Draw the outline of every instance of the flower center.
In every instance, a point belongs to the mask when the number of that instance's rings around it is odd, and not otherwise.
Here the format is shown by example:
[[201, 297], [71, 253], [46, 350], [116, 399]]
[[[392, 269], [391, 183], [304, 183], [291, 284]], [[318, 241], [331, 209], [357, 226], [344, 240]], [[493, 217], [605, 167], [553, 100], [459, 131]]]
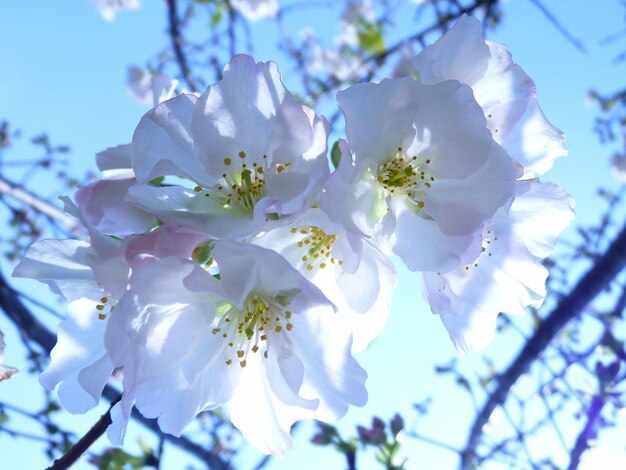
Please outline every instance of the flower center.
[[431, 159], [427, 159], [422, 161], [416, 156], [409, 157], [402, 151], [402, 147], [398, 147], [397, 153], [384, 163], [378, 166], [376, 181], [390, 195], [403, 197], [417, 209], [422, 209], [425, 205], [424, 201], [420, 199], [420, 193], [425, 190], [430, 189], [435, 179], [427, 169]]
[[[194, 191], [202, 194], [207, 198], [213, 197], [222, 208], [239, 210], [244, 213], [252, 214], [255, 204], [265, 196], [265, 186], [264, 175], [270, 168], [267, 155], [263, 155], [262, 164], [255, 162], [250, 165], [246, 162], [247, 156], [246, 152], [240, 150], [238, 164], [228, 157], [223, 160], [225, 172], [221, 175], [223, 182], [210, 188], [195, 187]], [[288, 168], [289, 164], [278, 164], [272, 169], [279, 174]]]
[[289, 322], [292, 312], [286, 308], [295, 294], [289, 292], [269, 298], [256, 293], [249, 294], [241, 310], [230, 304], [225, 305], [222, 312], [218, 312], [219, 321], [212, 330], [212, 334], [216, 335], [221, 334], [222, 338], [227, 341], [228, 347], [226, 365], [232, 365], [234, 360], [238, 361], [241, 367], [245, 367], [247, 357], [250, 352], [257, 353], [260, 349], [264, 349], [263, 354], [264, 358], [268, 358], [272, 335], [285, 334], [293, 329], [293, 324]]
[[338, 236], [334, 234], [328, 234], [318, 226], [310, 225], [304, 225], [299, 228], [291, 228], [291, 233], [302, 238], [298, 241], [297, 246], [304, 249], [305, 254], [300, 258], [306, 267], [307, 271], [312, 271], [316, 268], [324, 269], [328, 263], [342, 265], [344, 261], [335, 259], [331, 254], [331, 250], [338, 239]]

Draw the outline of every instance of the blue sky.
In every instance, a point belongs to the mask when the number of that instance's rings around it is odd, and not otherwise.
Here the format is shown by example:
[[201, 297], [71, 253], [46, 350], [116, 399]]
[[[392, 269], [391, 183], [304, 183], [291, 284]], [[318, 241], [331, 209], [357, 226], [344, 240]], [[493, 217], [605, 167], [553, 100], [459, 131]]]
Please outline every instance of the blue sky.
[[[94, 154], [102, 149], [129, 141], [138, 121], [147, 108], [131, 99], [125, 90], [126, 65], [140, 64], [167, 45], [164, 5], [160, 2], [146, 1], [139, 11], [122, 14], [113, 23], [103, 21], [87, 0], [69, 2], [5, 2], [0, 9], [0, 57], [2, 68], [0, 95], [0, 119], [7, 119], [28, 137], [47, 131], [54, 143], [68, 143], [72, 148], [71, 170], [76, 176], [95, 169]], [[585, 99], [590, 88], [609, 93], [624, 84], [626, 65], [611, 62], [626, 46], [626, 39], [604, 47], [598, 41], [624, 28], [624, 7], [616, 0], [602, 1], [602, 9], [592, 0], [559, 0], [546, 2], [565, 27], [587, 47], [585, 55], [571, 45], [529, 0], [509, 0], [503, 4], [504, 18], [501, 26], [488, 38], [508, 45], [514, 58], [537, 83], [540, 104], [548, 118], [567, 135], [568, 158], [560, 159], [544, 179], [559, 184], [577, 199], [578, 224], [594, 222], [600, 213], [595, 193], [597, 186], [617, 188], [607, 168], [612, 147], [600, 145], [592, 129], [597, 110]], [[368, 424], [374, 414], [388, 420], [397, 410], [412, 422], [411, 404], [434, 394], [438, 397], [431, 415], [421, 424], [420, 432], [461, 447], [473, 412], [469, 399], [433, 374], [433, 364], [442, 364], [457, 355], [442, 325], [421, 300], [415, 275], [400, 269], [400, 282], [390, 320], [384, 334], [358, 358], [368, 372], [369, 405], [362, 409], [352, 409], [340, 426], [344, 433], [351, 433], [355, 424]], [[331, 468], [340, 468], [341, 460], [332, 450], [307, 446], [311, 431], [307, 424], [298, 429], [297, 450], [288, 457], [271, 463], [269, 469], [319, 469], [320, 458]], [[48, 463], [43, 453], [28, 452], [30, 442], [16, 444], [3, 434], [0, 438], [0, 451], [4, 462], [28, 464], [23, 468], [40, 468]], [[259, 60], [275, 60], [287, 76], [287, 62], [265, 38], [277, 37], [272, 22], [262, 22], [251, 26]], [[411, 462], [437, 462], [437, 468], [453, 468], [456, 461], [452, 453], [407, 440]], [[2, 397], [17, 397], [27, 407], [39, 398], [38, 384], [24, 373], [2, 386]], [[0, 327], [8, 337], [7, 364], [20, 363], [18, 349], [12, 353], [9, 346], [18, 343], [14, 330], [0, 316]], [[102, 408], [86, 417], [67, 418], [68, 426], [86, 430], [98, 417]], [[491, 352], [503, 351], [503, 358], [518, 346], [498, 337]], [[458, 358], [468, 370], [481, 364], [480, 354]], [[326, 19], [307, 10], [296, 17], [299, 24]], [[326, 21], [316, 30], [319, 36], [333, 33], [333, 24]], [[399, 27], [397, 34], [416, 28], [410, 15]], [[40, 181], [43, 195], [55, 186], [47, 180]], [[128, 439], [130, 444], [139, 435], [149, 435], [137, 427]], [[28, 147], [18, 144], [13, 155], [30, 151]], [[19, 282], [14, 285], [33, 289], [33, 282]], [[164, 468], [180, 468], [182, 460], [177, 460]], [[243, 460], [257, 456], [251, 452]], [[91, 468], [84, 463], [75, 468]], [[571, 232], [564, 237], [573, 239]]]

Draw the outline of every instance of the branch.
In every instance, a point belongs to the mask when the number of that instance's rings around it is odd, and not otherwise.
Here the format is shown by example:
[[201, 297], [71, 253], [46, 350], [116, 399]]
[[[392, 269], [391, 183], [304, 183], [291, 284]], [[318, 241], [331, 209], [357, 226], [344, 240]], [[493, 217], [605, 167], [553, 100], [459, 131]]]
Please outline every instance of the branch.
[[577, 470], [581, 457], [588, 447], [589, 440], [595, 436], [595, 430], [598, 419], [605, 403], [601, 396], [594, 396], [592, 400], [591, 404], [587, 413], [587, 421], [583, 429], [578, 436], [576, 443], [571, 453], [571, 459], [567, 470]]
[[[22, 335], [27, 339], [33, 341], [49, 354], [56, 342], [56, 338], [33, 314], [22, 302], [17, 291], [10, 287], [0, 272], [0, 307], [11, 321], [16, 325]], [[134, 409], [132, 415], [134, 419], [153, 432], [175, 446], [188, 452], [204, 462], [211, 468], [225, 470], [232, 468], [227, 462], [189, 439], [182, 437], [178, 438], [169, 434], [163, 433], [159, 428], [156, 420], [146, 418]], [[102, 395], [107, 401], [112, 402], [118, 398], [121, 393], [112, 386], [108, 384], [104, 389]]]
[[573, 289], [567, 297], [563, 298], [550, 315], [543, 321], [506, 372], [498, 377], [498, 385], [488, 398], [473, 424], [466, 446], [462, 454], [461, 469], [469, 469], [474, 456], [485, 426], [489, 420], [494, 410], [505, 402], [511, 388], [569, 321], [579, 315], [594, 298], [609, 286], [610, 282], [619, 274], [626, 265], [626, 225], [606, 252], [584, 276]]
[[534, 4], [554, 26], [569, 42], [581, 52], [585, 54], [587, 53], [586, 49], [580, 40], [573, 37], [564, 27], [559, 21], [554, 14], [551, 13], [545, 6], [545, 5], [538, 0], [530, 0], [530, 2]]
[[179, 28], [180, 24], [177, 14], [177, 4], [176, 0], [165, 0], [168, 8], [168, 15], [169, 33], [171, 38], [172, 46], [181, 74], [187, 85], [193, 93], [198, 91], [198, 87], [195, 81], [191, 75], [191, 71], [188, 64], [185, 54], [182, 48], [183, 44], [183, 39]]
[[78, 227], [78, 223], [75, 218], [67, 214], [49, 202], [15, 184], [0, 176], [0, 194], [5, 194], [15, 199], [36, 210], [42, 214], [58, 222], [67, 229], [72, 232], [76, 231]]
[[47, 470], [65, 470], [75, 463], [89, 448], [99, 438], [103, 435], [108, 427], [112, 422], [110, 413], [111, 409], [116, 403], [120, 401], [121, 396], [118, 396], [115, 400], [111, 402], [111, 405], [107, 411], [77, 443], [73, 446], [60, 458], [55, 461]]

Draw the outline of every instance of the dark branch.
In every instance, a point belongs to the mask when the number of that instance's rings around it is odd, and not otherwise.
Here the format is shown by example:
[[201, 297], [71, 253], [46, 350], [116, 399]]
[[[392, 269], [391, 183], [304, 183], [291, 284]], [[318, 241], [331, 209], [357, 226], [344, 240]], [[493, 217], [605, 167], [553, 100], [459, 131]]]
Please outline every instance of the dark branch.
[[114, 400], [112, 401], [109, 409], [79, 441], [73, 446], [60, 458], [55, 461], [47, 470], [65, 470], [75, 463], [89, 448], [99, 438], [103, 435], [108, 427], [112, 422], [110, 414], [111, 408], [122, 398], [119, 396]]
[[520, 377], [524, 374], [564, 326], [572, 319], [579, 315], [594, 298], [610, 285], [611, 281], [626, 267], [626, 225], [606, 252], [583, 277], [573, 289], [567, 297], [563, 298], [556, 308], [540, 325], [534, 334], [505, 373], [499, 376], [497, 387], [489, 397], [477, 417], [472, 427], [465, 449], [462, 454], [461, 468], [466, 469], [470, 468], [485, 425], [489, 420], [494, 410], [505, 402], [511, 388]]

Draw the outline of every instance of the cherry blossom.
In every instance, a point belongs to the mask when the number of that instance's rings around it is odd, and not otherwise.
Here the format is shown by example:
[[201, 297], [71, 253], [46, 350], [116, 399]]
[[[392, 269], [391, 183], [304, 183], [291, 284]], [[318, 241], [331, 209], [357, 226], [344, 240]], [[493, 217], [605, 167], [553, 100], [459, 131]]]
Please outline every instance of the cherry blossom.
[[323, 292], [326, 297], [338, 308], [338, 313], [347, 318], [353, 331], [353, 341], [352, 352], [357, 353], [365, 349], [372, 340], [379, 335], [384, 327], [391, 308], [391, 300], [397, 281], [397, 277], [392, 263], [374, 246], [357, 233], [351, 232], [344, 227], [331, 221], [320, 209], [315, 208], [306, 212], [288, 226], [275, 229], [253, 240], [251, 242], [271, 249], [280, 254]]
[[446, 274], [422, 273], [424, 292], [433, 312], [439, 314], [456, 347], [465, 352], [483, 349], [492, 342], [496, 324], [496, 318], [500, 312], [523, 314], [526, 307], [540, 307], [546, 294], [545, 282], [549, 271], [540, 263], [556, 248], [556, 239], [574, 218], [573, 199], [555, 184], [524, 181], [519, 183], [516, 196], [511, 205], [500, 209], [482, 229], [482, 247], [480, 255], [472, 262]]
[[119, 12], [126, 10], [135, 10], [139, 8], [141, 4], [141, 0], [91, 0], [94, 5], [104, 19], [108, 21], [113, 21]]
[[555, 159], [567, 153], [563, 146], [564, 134], [548, 122], [537, 102], [535, 84], [519, 65], [515, 64], [507, 48], [500, 43], [484, 42], [481, 22], [470, 16], [464, 15], [453, 28], [415, 57], [414, 64], [422, 83], [432, 84], [451, 79], [458, 80], [470, 86], [487, 119], [487, 124], [495, 139], [510, 155], [522, 165], [528, 178], [545, 173], [553, 164]]
[[179, 81], [174, 79], [163, 73], [153, 73], [149, 70], [135, 66], [129, 66], [127, 70], [127, 88], [132, 97], [141, 103], [155, 106], [166, 100], [176, 96], [175, 90], [178, 85]]
[[466, 258], [474, 259], [480, 240], [479, 227], [512, 197], [516, 171], [510, 158], [492, 139], [481, 110], [474, 100], [470, 88], [453, 80], [433, 85], [424, 85], [408, 78], [384, 79], [380, 84], [366, 83], [354, 85], [336, 96], [346, 119], [346, 130], [350, 155], [345, 148], [340, 167], [329, 180], [320, 202], [322, 207], [333, 220], [349, 225], [376, 239], [382, 248], [399, 256], [411, 270], [444, 272], [453, 269]]
[[[256, 63], [249, 56], [239, 55], [225, 69], [223, 79], [206, 90], [200, 98], [185, 94], [160, 104], [142, 118], [134, 134], [132, 146], [132, 164], [140, 184], [130, 188], [128, 200], [170, 224], [187, 226], [217, 238], [247, 237], [266, 229], [274, 223], [304, 210], [316, 195], [329, 172], [326, 159], [328, 126], [326, 121], [298, 103], [283, 85], [276, 65], [272, 63]], [[191, 184], [147, 184], [156, 178], [169, 175], [184, 176]]]
[[105, 341], [115, 364], [124, 369], [124, 395], [116, 417], [127, 418], [133, 405], [146, 417], [157, 418], [162, 431], [179, 435], [198, 413], [228, 403], [231, 419], [251, 444], [268, 453], [283, 454], [291, 447], [290, 428], [296, 420], [313, 417], [326, 421], [334, 421], [345, 414], [349, 404], [362, 406], [368, 397], [363, 385], [366, 375], [350, 354], [351, 338], [350, 329], [343, 318], [333, 313], [333, 306], [318, 289], [272, 250], [220, 240], [212, 247], [210, 255], [217, 265], [219, 276], [213, 275], [196, 262], [178, 257], [167, 257], [141, 266], [131, 274], [128, 291], [119, 304], [122, 315], [112, 316]]
[[278, 0], [231, 0], [229, 4], [249, 21], [257, 21], [266, 18], [276, 17], [279, 10], [279, 4]]

